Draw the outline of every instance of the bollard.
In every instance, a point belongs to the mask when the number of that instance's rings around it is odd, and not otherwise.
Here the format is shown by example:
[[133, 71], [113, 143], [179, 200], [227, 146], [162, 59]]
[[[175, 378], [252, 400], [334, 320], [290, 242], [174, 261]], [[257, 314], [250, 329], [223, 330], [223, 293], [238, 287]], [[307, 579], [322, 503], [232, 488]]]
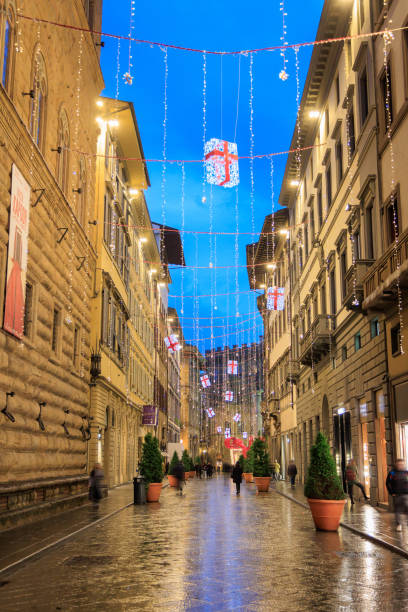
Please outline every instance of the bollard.
[[136, 477], [133, 479], [134, 489], [134, 504], [145, 504], [146, 502], [146, 489], [144, 479], [141, 477]]

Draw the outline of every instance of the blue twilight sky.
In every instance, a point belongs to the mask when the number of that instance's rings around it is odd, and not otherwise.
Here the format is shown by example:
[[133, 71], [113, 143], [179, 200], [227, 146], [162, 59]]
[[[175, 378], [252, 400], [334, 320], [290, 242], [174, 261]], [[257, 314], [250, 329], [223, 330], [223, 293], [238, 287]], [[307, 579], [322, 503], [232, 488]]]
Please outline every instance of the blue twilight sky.
[[[241, 266], [236, 274], [235, 263], [246, 266], [245, 245], [258, 239], [252, 236], [250, 161], [240, 160], [238, 198], [239, 232], [250, 232], [239, 236], [237, 254], [235, 235], [211, 237], [207, 234], [184, 234], [186, 265], [200, 267], [171, 271], [170, 305], [176, 307], [182, 322], [186, 339], [198, 343], [201, 349], [256, 341], [262, 331], [262, 320], [256, 313], [256, 292], [250, 292], [246, 268]], [[150, 0], [135, 0], [133, 37], [208, 50], [238, 50], [277, 45], [281, 43], [282, 29], [281, 0], [226, 1], [210, 0], [206, 2]], [[184, 230], [202, 232], [235, 232], [236, 190], [203, 184], [202, 164], [185, 163], [184, 207], [182, 203], [182, 164], [167, 164], [164, 178], [161, 163], [150, 162], [148, 168], [152, 186], [145, 193], [152, 219], [182, 229], [184, 208]], [[165, 52], [163, 48], [132, 43], [132, 86], [126, 85], [123, 76], [128, 70], [129, 44], [105, 38], [105, 46], [100, 55], [106, 86], [105, 95], [133, 101], [146, 158], [162, 158], [163, 140]], [[279, 51], [253, 53], [253, 138], [255, 155], [289, 149], [296, 116], [296, 72], [294, 50], [287, 49], [289, 79], [284, 82], [278, 78], [283, 63]], [[207, 54], [206, 82], [207, 86], [206, 140], [217, 137], [234, 142], [235, 130], [239, 156], [250, 155], [250, 59], [248, 55], [224, 56]], [[169, 49], [168, 54], [167, 159], [203, 159], [203, 54]], [[288, 44], [314, 40], [324, 0], [285, 0], [287, 35]], [[264, 217], [272, 211], [270, 160], [254, 160], [253, 220], [256, 233], [261, 230]], [[103, 31], [125, 35], [129, 34], [130, 0], [104, 0]], [[274, 157], [274, 203], [276, 207], [286, 160], [286, 156]], [[300, 87], [302, 91], [312, 48], [299, 51]], [[215, 270], [215, 266], [232, 266]]]

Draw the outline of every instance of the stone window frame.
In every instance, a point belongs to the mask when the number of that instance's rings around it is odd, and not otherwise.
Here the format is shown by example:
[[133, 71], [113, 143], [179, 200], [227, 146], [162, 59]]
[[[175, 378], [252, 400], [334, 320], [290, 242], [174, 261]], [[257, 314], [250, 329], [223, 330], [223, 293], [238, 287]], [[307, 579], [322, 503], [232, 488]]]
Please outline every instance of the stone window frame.
[[38, 307], [38, 301], [39, 283], [31, 275], [27, 274], [26, 279], [26, 286], [28, 283], [31, 287], [32, 292], [31, 295], [31, 320], [29, 323], [31, 324], [28, 333], [26, 333], [27, 330], [25, 317], [27, 306], [27, 295], [26, 293], [24, 316], [24, 340], [26, 341], [33, 342], [35, 338], [36, 334], [37, 321]]
[[67, 112], [65, 108], [61, 106], [58, 116], [58, 128], [57, 145], [58, 149], [56, 153], [57, 157], [56, 172], [56, 179], [61, 189], [66, 196], [68, 195], [70, 168], [70, 126]]
[[[379, 126], [379, 131], [384, 141], [386, 138], [388, 127], [388, 120], [386, 108], [386, 93], [383, 87], [383, 83], [385, 83], [386, 75], [386, 69], [383, 61], [377, 76], [376, 80], [378, 88], [378, 103], [379, 108], [377, 114]], [[392, 132], [394, 127], [397, 115], [395, 104], [396, 96], [395, 98], [395, 93], [393, 65], [393, 52], [391, 49], [387, 55], [387, 61], [388, 73], [391, 87], [390, 91], [391, 113], [391, 122], [389, 127]]]
[[[341, 300], [343, 301], [346, 295], [347, 291], [346, 278], [348, 267], [347, 239], [347, 229], [342, 229], [337, 238], [335, 242], [336, 246], [338, 263], [340, 279], [339, 277], [339, 284], [341, 292]], [[344, 255], [345, 266], [343, 271], [342, 265], [343, 257]]]
[[72, 349], [72, 366], [77, 373], [80, 369], [81, 365], [81, 354], [82, 332], [82, 327], [79, 321], [75, 319], [73, 322], [72, 336], [73, 340]]
[[389, 221], [388, 211], [391, 207], [396, 205], [398, 222], [398, 236], [401, 232], [401, 223], [402, 219], [401, 214], [401, 202], [400, 185], [401, 184], [397, 183], [392, 194], [391, 194], [383, 204], [381, 208], [381, 213], [382, 221], [381, 225], [383, 234], [382, 237], [382, 241], [384, 246], [384, 250], [388, 249], [394, 242], [395, 238], [392, 241], [391, 230], [391, 225]]
[[33, 53], [32, 61], [31, 88], [33, 92], [33, 98], [30, 98], [29, 117], [29, 131], [35, 143], [42, 152], [45, 150], [46, 138], [47, 107], [48, 97], [48, 83], [45, 59], [38, 44]]
[[[0, 30], [1, 34], [0, 45], [0, 61], [1, 71], [0, 80], [1, 84], [10, 97], [12, 98], [13, 91], [15, 67], [16, 53], [16, 21], [17, 9], [14, 0], [5, 0], [3, 6], [0, 10], [1, 18]], [[9, 23], [9, 31], [7, 55], [7, 61], [5, 64], [5, 40], [6, 24]], [[5, 78], [3, 83], [3, 74]]]
[[[60, 303], [56, 300], [54, 300], [52, 305], [51, 316], [52, 314], [52, 319], [50, 328], [51, 332], [50, 345], [50, 354], [52, 358], [59, 360], [61, 359], [63, 329], [64, 320], [63, 319], [63, 310]], [[57, 317], [55, 319], [55, 313], [57, 313]]]
[[[353, 70], [356, 74], [357, 92], [357, 98], [359, 134], [363, 132], [369, 118], [370, 114], [370, 90], [369, 84], [370, 84], [369, 66], [370, 64], [368, 56], [368, 45], [367, 41], [363, 41], [360, 45], [353, 66]], [[367, 111], [365, 117], [363, 117], [363, 106], [361, 82], [365, 71], [366, 85], [366, 101]]]
[[[352, 231], [355, 232], [359, 227], [360, 231], [360, 241], [361, 259], [375, 259], [377, 254], [377, 243], [376, 239], [377, 219], [375, 214], [376, 190], [376, 175], [368, 175], [357, 197], [360, 207], [359, 209], [354, 209], [361, 214], [353, 213], [350, 219]], [[371, 215], [372, 253], [373, 257], [368, 257], [369, 250], [368, 246], [367, 215], [367, 209], [371, 209]], [[364, 250], [361, 249], [363, 246]]]

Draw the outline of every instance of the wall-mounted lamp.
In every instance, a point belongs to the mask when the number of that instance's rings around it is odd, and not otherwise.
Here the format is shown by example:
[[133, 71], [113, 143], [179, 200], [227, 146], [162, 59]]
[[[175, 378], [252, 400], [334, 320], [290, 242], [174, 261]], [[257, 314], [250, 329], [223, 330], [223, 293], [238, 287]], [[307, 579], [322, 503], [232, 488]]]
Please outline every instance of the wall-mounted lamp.
[[10, 421], [14, 423], [15, 422], [15, 418], [8, 410], [8, 398], [10, 397], [14, 397], [15, 394], [14, 391], [10, 391], [12, 392], [6, 392], [6, 404], [4, 408], [1, 411]]

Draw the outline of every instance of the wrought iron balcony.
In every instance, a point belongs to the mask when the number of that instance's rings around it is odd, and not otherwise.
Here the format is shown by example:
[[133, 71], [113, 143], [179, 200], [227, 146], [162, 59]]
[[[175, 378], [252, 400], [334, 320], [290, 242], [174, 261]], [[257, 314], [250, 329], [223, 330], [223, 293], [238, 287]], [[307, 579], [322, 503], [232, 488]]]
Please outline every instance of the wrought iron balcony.
[[333, 346], [334, 340], [332, 328], [332, 318], [328, 315], [318, 315], [314, 320], [310, 328], [306, 333], [300, 343], [300, 364], [311, 366], [314, 363], [318, 362], [325, 354], [329, 353], [331, 347]]
[[364, 279], [364, 300], [363, 305], [364, 309], [383, 310], [392, 305], [395, 305], [396, 292], [398, 276], [400, 288], [408, 288], [408, 229], [400, 234], [397, 248], [394, 243], [388, 248], [381, 258], [376, 261]]
[[298, 360], [292, 359], [290, 360], [289, 360], [287, 368], [286, 381], [292, 383], [297, 384], [299, 378], [300, 372], [300, 364]]
[[366, 259], [364, 260], [356, 260], [355, 264], [350, 267], [347, 271], [345, 280], [346, 290], [343, 300], [343, 305], [349, 310], [361, 310], [364, 296], [363, 282], [369, 269], [370, 269], [376, 260]]

